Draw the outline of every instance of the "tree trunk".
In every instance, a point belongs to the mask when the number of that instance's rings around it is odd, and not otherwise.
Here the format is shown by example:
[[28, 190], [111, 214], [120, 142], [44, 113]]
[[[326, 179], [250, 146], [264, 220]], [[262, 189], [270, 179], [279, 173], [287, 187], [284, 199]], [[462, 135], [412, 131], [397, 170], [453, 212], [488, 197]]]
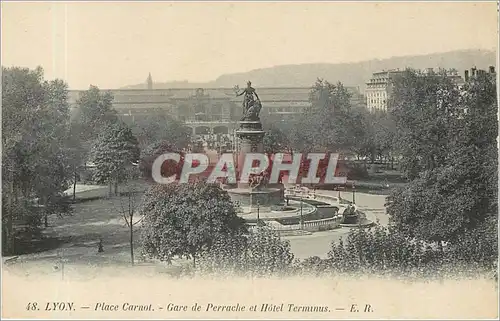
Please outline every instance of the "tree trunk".
[[75, 170], [74, 174], [74, 178], [73, 191], [73, 203], [75, 202], [76, 198], [76, 190], [77, 178], [77, 174]]
[[109, 197], [112, 197], [112, 181], [110, 178], [109, 183]]
[[48, 216], [47, 211], [44, 211], [44, 227], [47, 228], [48, 228]]
[[8, 197], [8, 203], [9, 213], [7, 214], [6, 235], [6, 250], [8, 253], [12, 253], [14, 249], [13, 223], [13, 212], [14, 208], [13, 204], [14, 188], [13, 176], [13, 172], [11, 170], [10, 175], [10, 184], [9, 189], [10, 189]]
[[133, 240], [133, 217], [131, 214], [130, 219], [130, 250], [131, 260], [131, 264], [134, 265], [134, 257]]
[[118, 195], [118, 179], [115, 179], [114, 184], [114, 194], [117, 195]]

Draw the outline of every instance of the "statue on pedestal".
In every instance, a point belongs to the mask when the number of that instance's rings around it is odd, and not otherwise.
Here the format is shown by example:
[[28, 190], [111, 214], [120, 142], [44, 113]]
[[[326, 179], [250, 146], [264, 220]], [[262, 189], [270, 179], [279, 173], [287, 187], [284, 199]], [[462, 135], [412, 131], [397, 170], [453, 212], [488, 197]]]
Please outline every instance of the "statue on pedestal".
[[235, 85], [235, 91], [237, 97], [244, 94], [243, 107], [243, 116], [241, 120], [255, 120], [255, 121], [259, 120], [259, 114], [262, 107], [260, 100], [255, 90], [251, 85], [251, 81], [247, 81], [247, 87], [239, 94], [239, 87]]

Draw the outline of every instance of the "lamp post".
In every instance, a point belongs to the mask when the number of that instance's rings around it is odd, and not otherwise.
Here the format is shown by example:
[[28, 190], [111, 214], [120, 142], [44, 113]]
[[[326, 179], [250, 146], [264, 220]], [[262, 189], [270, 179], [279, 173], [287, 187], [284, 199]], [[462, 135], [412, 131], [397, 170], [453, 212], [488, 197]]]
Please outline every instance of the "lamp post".
[[355, 204], [355, 185], [353, 181], [352, 186], [352, 203]]
[[303, 195], [301, 190], [300, 195], [300, 229], [303, 230]]
[[259, 227], [260, 217], [260, 204], [258, 200], [257, 202], [257, 227]]

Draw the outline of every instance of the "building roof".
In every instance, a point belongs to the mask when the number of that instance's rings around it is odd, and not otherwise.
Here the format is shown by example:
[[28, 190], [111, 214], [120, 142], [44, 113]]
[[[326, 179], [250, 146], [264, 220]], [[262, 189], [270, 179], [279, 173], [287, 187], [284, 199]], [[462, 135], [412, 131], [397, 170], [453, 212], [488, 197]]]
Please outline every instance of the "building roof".
[[[195, 94], [196, 96], [197, 89], [179, 90], [173, 89], [171, 90], [172, 94], [173, 95], [169, 98], [172, 99], [189, 99], [194, 98]], [[224, 92], [225, 91], [215, 89], [203, 89], [203, 94], [207, 96], [207, 98], [214, 99], [227, 99], [232, 97], [228, 95]]]
[[[186, 88], [178, 89], [175, 88], [171, 89], [131, 89], [101, 90], [104, 91], [109, 91], [114, 95], [114, 104], [145, 104], [149, 103], [154, 104], [166, 104], [174, 100], [191, 99], [195, 96], [198, 89], [194, 88]], [[309, 102], [311, 87], [284, 88], [256, 88], [257, 93], [264, 104], [267, 102]], [[233, 88], [203, 88], [203, 93], [209, 99], [220, 99], [229, 100], [240, 104], [243, 100], [243, 96], [236, 97], [236, 94]], [[70, 103], [76, 103], [76, 101], [83, 90], [71, 90], [69, 94]], [[355, 95], [360, 94], [359, 89], [355, 87], [346, 87], [348, 91]]]

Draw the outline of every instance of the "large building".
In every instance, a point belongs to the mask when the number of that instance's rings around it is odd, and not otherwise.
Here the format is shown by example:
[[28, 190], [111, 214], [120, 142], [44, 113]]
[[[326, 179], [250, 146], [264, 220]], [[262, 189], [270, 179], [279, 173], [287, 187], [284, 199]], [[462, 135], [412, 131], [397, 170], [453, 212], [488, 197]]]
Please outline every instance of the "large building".
[[[365, 96], [366, 94], [366, 106], [370, 111], [377, 110], [387, 110], [387, 104], [392, 92], [392, 86], [394, 78], [402, 74], [404, 71], [398, 69], [385, 71], [373, 73], [372, 77], [366, 85]], [[449, 69], [446, 74], [458, 87], [464, 84], [464, 80], [455, 69]], [[437, 75], [436, 71], [432, 68], [428, 68], [419, 72], [423, 75]]]
[[366, 106], [370, 111], [375, 110], [387, 110], [387, 101], [391, 91], [391, 83], [394, 77], [403, 73], [403, 71], [397, 70], [390, 70], [388, 71], [384, 71], [373, 73], [372, 77], [366, 85], [365, 96], [366, 94]]
[[[183, 122], [193, 130], [193, 134], [230, 133], [238, 127], [238, 121], [241, 117], [243, 97], [237, 97], [233, 88], [166, 89], [154, 89], [150, 75], [145, 85], [146, 89], [117, 89], [109, 90], [114, 96], [113, 106], [120, 116], [127, 121], [135, 122], [140, 117], [154, 115], [160, 113], [168, 114]], [[293, 88], [257, 88], [256, 89], [263, 106], [261, 113], [261, 118], [286, 121], [293, 119], [303, 113], [304, 109], [310, 107], [309, 96], [311, 89], [307, 87]], [[347, 88], [351, 92], [353, 103], [364, 104], [364, 98], [357, 88]], [[70, 91], [70, 101], [74, 107], [81, 91]]]

